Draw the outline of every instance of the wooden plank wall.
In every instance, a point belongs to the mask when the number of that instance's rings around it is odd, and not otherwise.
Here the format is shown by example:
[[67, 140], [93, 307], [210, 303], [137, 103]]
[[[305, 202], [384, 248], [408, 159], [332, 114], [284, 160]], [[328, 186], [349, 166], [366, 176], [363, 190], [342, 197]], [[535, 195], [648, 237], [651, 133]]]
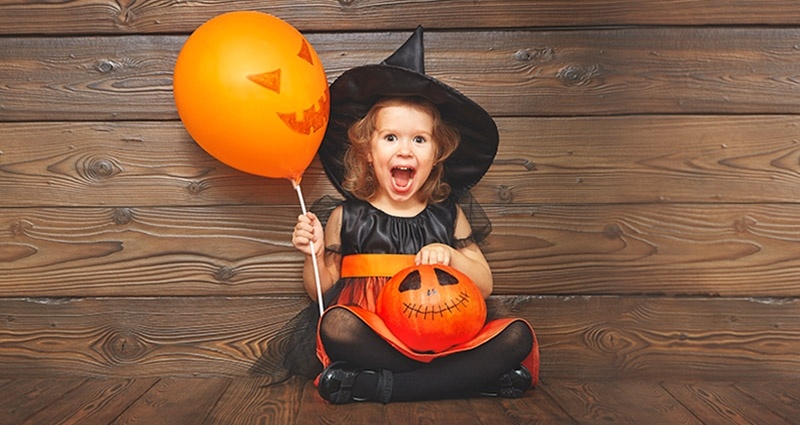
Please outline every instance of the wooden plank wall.
[[[331, 81], [352, 66], [376, 63], [392, 53], [418, 23], [426, 27], [427, 72], [476, 99], [496, 117], [502, 139], [497, 161], [474, 192], [493, 220], [494, 231], [485, 250], [495, 274], [494, 308], [530, 319], [542, 340], [543, 379], [628, 377], [773, 378], [800, 376], [800, 104], [800, 9], [791, 1], [594, 1], [307, 1], [123, 2], [99, 0], [84, 2], [0, 2], [0, 376], [95, 375], [99, 376], [246, 375], [288, 320], [309, 303], [300, 286], [301, 258], [290, 245], [290, 232], [300, 207], [289, 182], [245, 175], [211, 159], [187, 136], [172, 101], [172, 70], [181, 45], [197, 26], [223, 11], [260, 10], [285, 19], [304, 33], [319, 53]], [[334, 192], [315, 160], [302, 183], [308, 202]]]

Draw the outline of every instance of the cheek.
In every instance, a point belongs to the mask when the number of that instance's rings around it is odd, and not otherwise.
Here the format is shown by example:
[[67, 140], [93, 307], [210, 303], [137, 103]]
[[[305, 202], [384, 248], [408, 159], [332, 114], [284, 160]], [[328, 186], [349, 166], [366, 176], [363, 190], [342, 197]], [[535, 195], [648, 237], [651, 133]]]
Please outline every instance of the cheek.
[[420, 159], [419, 164], [420, 166], [417, 171], [420, 176], [425, 177], [421, 180], [427, 180], [431, 173], [433, 169], [435, 161], [433, 155], [430, 155]]
[[373, 144], [368, 154], [369, 161], [375, 164], [376, 167], [381, 167], [387, 165], [391, 157], [391, 153], [386, 150], [387, 149], [383, 149], [378, 145]]
[[432, 166], [436, 160], [437, 154], [437, 147], [431, 144], [427, 144], [417, 150], [417, 157], [419, 161], [428, 165]]

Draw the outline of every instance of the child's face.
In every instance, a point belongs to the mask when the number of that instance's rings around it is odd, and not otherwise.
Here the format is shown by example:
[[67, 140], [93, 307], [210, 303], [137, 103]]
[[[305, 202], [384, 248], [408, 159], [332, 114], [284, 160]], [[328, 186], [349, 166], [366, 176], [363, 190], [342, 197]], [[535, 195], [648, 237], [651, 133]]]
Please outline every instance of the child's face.
[[398, 105], [384, 107], [377, 112], [375, 123], [375, 131], [371, 137], [369, 158], [376, 176], [378, 184], [377, 197], [385, 197], [394, 202], [406, 201], [410, 199], [416, 201], [415, 195], [428, 178], [434, 165], [436, 154], [436, 142], [432, 139], [433, 127], [433, 118], [428, 114], [416, 108]]

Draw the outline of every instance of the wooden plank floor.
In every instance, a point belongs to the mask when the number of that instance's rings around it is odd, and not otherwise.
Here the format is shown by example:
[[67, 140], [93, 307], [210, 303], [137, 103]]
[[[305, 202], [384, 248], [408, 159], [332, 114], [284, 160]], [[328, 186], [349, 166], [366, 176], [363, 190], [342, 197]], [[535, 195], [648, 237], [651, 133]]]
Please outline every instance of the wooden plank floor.
[[601, 424], [762, 424], [779, 425], [796, 423], [800, 417], [800, 383], [793, 381], [735, 382], [687, 382], [626, 380], [603, 382], [547, 381], [521, 399], [477, 398], [427, 402], [378, 404], [366, 403], [335, 406], [320, 400], [311, 382], [295, 379], [274, 386], [259, 378], [196, 378], [179, 377], [131, 379], [109, 378], [100, 379], [74, 377], [53, 379], [33, 378], [0, 379], [0, 424], [90, 424], [94, 425], [111, 424], [350, 424]]

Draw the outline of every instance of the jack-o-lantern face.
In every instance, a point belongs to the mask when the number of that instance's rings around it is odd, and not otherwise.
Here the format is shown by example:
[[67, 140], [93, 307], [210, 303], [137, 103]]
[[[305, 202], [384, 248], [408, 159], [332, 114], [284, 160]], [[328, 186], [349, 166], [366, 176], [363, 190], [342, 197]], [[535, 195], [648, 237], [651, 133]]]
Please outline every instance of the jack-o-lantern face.
[[441, 265], [420, 265], [403, 269], [390, 279], [379, 294], [376, 307], [377, 313], [393, 333], [408, 346], [417, 352], [440, 352], [471, 339], [480, 331], [486, 321], [486, 307], [485, 302], [479, 290], [467, 276], [453, 268]]
[[178, 56], [174, 70], [173, 87], [177, 110], [187, 131], [202, 148], [219, 160], [239, 170], [267, 177], [288, 178], [297, 183], [318, 150], [327, 126], [330, 104], [327, 79], [320, 60], [308, 40], [291, 25], [268, 14], [251, 11], [239, 11], [222, 14], [201, 25], [187, 40]]
[[[305, 135], [309, 135], [326, 127], [330, 105], [327, 91], [324, 91], [314, 103], [304, 109], [286, 112], [276, 111], [276, 115], [288, 128], [297, 133]], [[293, 69], [290, 60], [281, 68], [266, 72], [257, 74], [248, 75], [247, 78], [280, 96], [282, 87], [281, 85], [284, 73], [295, 77], [307, 74], [298, 63], [299, 69]], [[308, 42], [303, 38], [299, 38], [299, 50], [296, 55], [298, 59], [306, 63], [313, 68], [319, 59], [313, 54]]]

